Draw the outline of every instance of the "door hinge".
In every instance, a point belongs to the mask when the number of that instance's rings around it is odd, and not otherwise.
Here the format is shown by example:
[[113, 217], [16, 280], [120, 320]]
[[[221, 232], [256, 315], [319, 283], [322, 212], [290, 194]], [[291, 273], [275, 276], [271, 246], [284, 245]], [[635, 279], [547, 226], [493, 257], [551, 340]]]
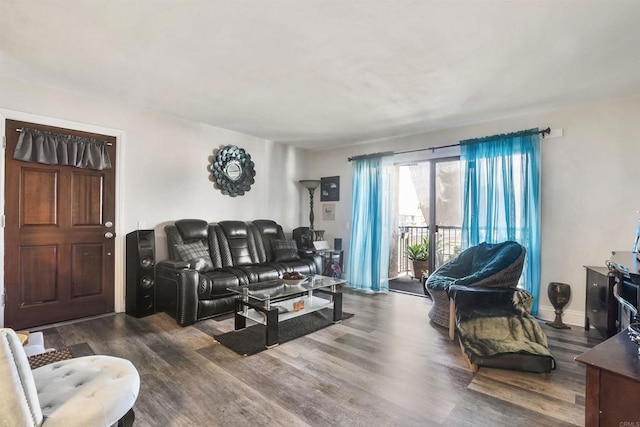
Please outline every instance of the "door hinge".
[[3, 213], [0, 217], [0, 226], [1, 228], [5, 228], [5, 222], [6, 218], [4, 214]]
[[2, 148], [5, 149], [6, 149], [6, 136], [3, 136], [2, 139]]

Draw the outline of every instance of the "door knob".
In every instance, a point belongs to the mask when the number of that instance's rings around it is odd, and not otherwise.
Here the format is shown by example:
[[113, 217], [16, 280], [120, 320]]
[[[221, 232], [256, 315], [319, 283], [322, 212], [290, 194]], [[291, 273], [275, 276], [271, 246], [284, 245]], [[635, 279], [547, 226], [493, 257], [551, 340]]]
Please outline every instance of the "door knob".
[[115, 235], [113, 235], [115, 234], [111, 232], [107, 232], [103, 235], [108, 239], [113, 239]]

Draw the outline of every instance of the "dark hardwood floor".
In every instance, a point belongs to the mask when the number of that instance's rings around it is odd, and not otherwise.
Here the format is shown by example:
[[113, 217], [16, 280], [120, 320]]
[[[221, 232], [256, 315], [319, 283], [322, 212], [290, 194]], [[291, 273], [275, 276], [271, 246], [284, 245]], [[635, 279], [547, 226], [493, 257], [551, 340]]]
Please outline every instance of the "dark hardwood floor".
[[461, 356], [457, 342], [449, 340], [447, 331], [430, 324], [427, 314], [431, 300], [398, 293], [371, 295], [345, 290], [343, 309], [356, 315], [340, 323], [249, 357], [240, 356], [214, 341], [212, 335], [233, 330], [233, 317], [202, 322], [181, 329], [169, 315], [161, 313], [140, 319], [120, 314], [44, 329], [46, 346], [119, 356], [131, 360], [141, 374], [141, 390], [135, 406], [136, 426], [237, 426], [251, 425], [370, 426], [556, 426], [584, 424], [585, 369], [572, 359], [602, 340], [595, 331], [586, 332], [580, 327], [559, 331], [543, 325], [558, 366], [547, 381], [540, 375], [483, 368], [475, 375], [469, 372]]

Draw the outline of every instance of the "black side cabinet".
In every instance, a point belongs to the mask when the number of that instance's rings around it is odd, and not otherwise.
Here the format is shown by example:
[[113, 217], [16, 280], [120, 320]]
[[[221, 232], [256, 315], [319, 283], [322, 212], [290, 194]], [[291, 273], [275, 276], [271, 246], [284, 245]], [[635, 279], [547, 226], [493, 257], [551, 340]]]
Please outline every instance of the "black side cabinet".
[[328, 250], [326, 251], [322, 251], [321, 253], [323, 257], [323, 270], [322, 275], [330, 277], [342, 278], [343, 264], [343, 250]]
[[616, 282], [615, 275], [610, 273], [608, 268], [604, 267], [600, 267], [586, 266], [586, 296], [585, 319], [585, 330], [588, 330], [591, 326], [598, 330], [605, 338], [609, 338], [617, 333], [617, 327], [616, 323], [618, 315], [618, 305], [613, 293], [613, 288]]

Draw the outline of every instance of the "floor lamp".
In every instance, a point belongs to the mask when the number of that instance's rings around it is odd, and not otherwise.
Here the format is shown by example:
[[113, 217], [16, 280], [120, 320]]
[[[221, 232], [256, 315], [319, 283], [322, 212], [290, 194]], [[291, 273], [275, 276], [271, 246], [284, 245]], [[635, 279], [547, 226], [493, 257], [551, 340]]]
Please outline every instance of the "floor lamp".
[[308, 189], [309, 193], [310, 207], [309, 219], [310, 223], [309, 232], [309, 242], [314, 242], [314, 213], [313, 209], [314, 201], [314, 194], [315, 190], [320, 184], [321, 180], [301, 180], [298, 182], [304, 186], [304, 187]]

